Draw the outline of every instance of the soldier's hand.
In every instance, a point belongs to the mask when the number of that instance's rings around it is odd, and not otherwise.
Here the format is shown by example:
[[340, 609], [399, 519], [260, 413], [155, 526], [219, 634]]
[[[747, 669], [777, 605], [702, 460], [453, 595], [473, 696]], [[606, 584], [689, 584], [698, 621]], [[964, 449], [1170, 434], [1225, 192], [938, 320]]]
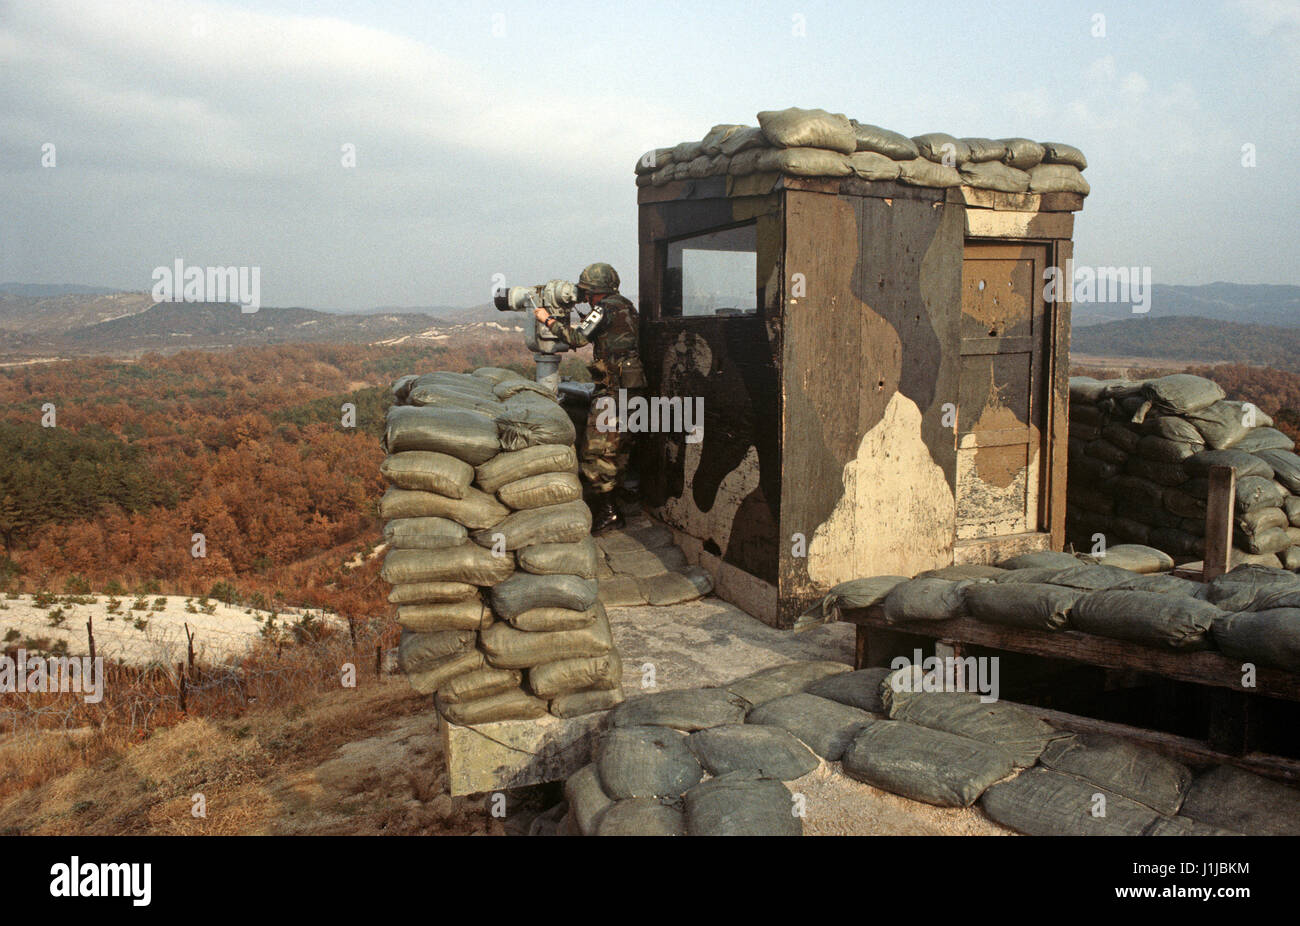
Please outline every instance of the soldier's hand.
[[534, 315], [537, 321], [545, 325], [551, 315], [545, 307], [537, 306], [534, 310]]

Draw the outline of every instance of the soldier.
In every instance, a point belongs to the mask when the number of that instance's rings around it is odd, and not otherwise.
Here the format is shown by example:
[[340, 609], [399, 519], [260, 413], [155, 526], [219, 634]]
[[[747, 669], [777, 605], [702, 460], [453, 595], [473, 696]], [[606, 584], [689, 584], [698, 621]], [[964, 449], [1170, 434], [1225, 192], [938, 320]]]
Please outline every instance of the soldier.
[[575, 349], [593, 343], [593, 363], [588, 366], [596, 387], [587, 421], [580, 459], [580, 473], [587, 490], [593, 513], [593, 534], [623, 525], [623, 519], [615, 504], [615, 491], [621, 484], [627, 468], [634, 435], [621, 428], [602, 431], [597, 425], [597, 399], [608, 396], [617, 402], [619, 389], [626, 389], [629, 397], [639, 395], [646, 382], [638, 354], [638, 316], [633, 303], [618, 293], [619, 275], [608, 263], [593, 263], [583, 270], [577, 283], [580, 295], [591, 307], [591, 312], [579, 326], [572, 326], [540, 307], [535, 310], [535, 317], [556, 336]]

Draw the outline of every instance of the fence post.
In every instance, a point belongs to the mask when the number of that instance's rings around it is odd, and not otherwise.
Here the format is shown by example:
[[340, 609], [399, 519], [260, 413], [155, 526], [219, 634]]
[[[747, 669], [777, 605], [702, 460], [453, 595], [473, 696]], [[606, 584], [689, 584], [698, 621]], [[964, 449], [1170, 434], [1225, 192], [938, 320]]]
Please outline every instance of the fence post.
[[1202, 581], [1208, 582], [1230, 570], [1233, 539], [1236, 471], [1234, 467], [1215, 465], [1210, 468], [1207, 504], [1205, 550], [1203, 560]]
[[92, 666], [96, 658], [96, 646], [93, 634], [93, 617], [88, 616], [86, 625], [88, 640], [89, 655]]
[[178, 697], [180, 712], [187, 713], [186, 698], [186, 675], [184, 669], [184, 664], [178, 662], [177, 667], [179, 684]]
[[184, 622], [184, 628], [187, 639], [187, 668], [189, 673], [192, 673], [194, 669], [194, 657], [193, 640], [194, 636], [188, 627], [188, 623]]

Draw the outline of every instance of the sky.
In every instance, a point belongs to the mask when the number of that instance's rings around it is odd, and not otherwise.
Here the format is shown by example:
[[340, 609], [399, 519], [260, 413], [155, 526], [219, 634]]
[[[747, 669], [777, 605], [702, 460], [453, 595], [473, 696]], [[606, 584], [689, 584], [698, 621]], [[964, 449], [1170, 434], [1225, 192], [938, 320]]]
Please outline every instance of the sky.
[[1154, 283], [1300, 283], [1294, 249], [1300, 192], [1291, 158], [1300, 154], [1300, 0], [1233, 0], [1192, 4], [1025, 2], [997, 3], [742, 2], [650, 3], [207, 2], [0, 0], [0, 280], [151, 289], [153, 268], [172, 265], [260, 267], [261, 304], [353, 309], [381, 306], [467, 306], [487, 302], [495, 285], [573, 278], [592, 260], [612, 262], [636, 298], [636, 159], [647, 149], [700, 138], [716, 123], [756, 124], [759, 110], [816, 106], [911, 135], [929, 132], [1067, 142], [1086, 152], [1092, 193], [1075, 222], [1077, 264], [1150, 267]]

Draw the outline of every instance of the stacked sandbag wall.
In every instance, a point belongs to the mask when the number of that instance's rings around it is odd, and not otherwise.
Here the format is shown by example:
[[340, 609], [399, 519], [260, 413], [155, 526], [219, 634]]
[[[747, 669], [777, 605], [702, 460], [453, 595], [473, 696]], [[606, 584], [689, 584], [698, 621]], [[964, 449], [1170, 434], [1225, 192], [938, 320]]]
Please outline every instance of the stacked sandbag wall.
[[1161, 549], [1182, 562], [1203, 558], [1209, 470], [1214, 465], [1234, 466], [1237, 477], [1233, 564], [1246, 563], [1300, 569], [1300, 457], [1293, 453], [1294, 441], [1273, 427], [1272, 419], [1249, 403], [1227, 400], [1222, 389], [1209, 379], [1184, 373], [1141, 381], [1071, 378], [1067, 499], [1067, 535], [1080, 551], [1094, 549], [1093, 535], [1103, 534], [1109, 542], [1140, 543]]
[[895, 181], [914, 186], [941, 188], [964, 186], [1008, 193], [1068, 192], [1088, 195], [1090, 188], [1082, 173], [1088, 164], [1082, 152], [1070, 145], [1019, 138], [958, 138], [939, 132], [911, 137], [820, 109], [790, 109], [757, 113], [758, 127], [729, 124], [715, 125], [702, 139], [646, 152], [636, 164], [637, 186], [661, 186], [671, 182], [722, 175], [733, 177], [773, 173], [802, 177], [852, 177], [872, 181]]
[[403, 631], [398, 661], [415, 690], [432, 695], [443, 718], [458, 725], [536, 718], [548, 712], [563, 717], [609, 708], [621, 702], [621, 665], [596, 588], [597, 550], [590, 533], [591, 515], [581, 496], [573, 423], [547, 388], [507, 369], [481, 368], [470, 374], [444, 372], [402, 377], [393, 386], [394, 405], [388, 412], [382, 472], [390, 486], [379, 504], [387, 550], [382, 570]]

